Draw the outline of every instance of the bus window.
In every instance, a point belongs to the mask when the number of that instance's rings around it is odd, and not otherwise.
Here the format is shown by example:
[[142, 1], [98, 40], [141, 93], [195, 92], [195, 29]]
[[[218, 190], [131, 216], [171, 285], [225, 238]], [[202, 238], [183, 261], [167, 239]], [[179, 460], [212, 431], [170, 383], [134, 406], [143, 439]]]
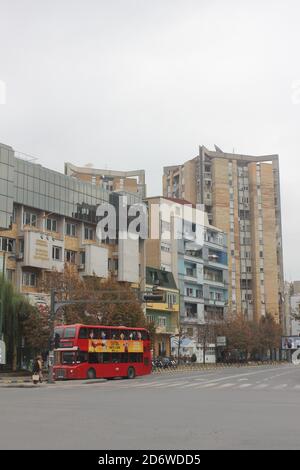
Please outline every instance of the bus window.
[[79, 339], [87, 339], [88, 337], [88, 332], [87, 328], [85, 328], [81, 327], [79, 331]]
[[62, 355], [62, 364], [74, 364], [75, 362], [75, 352], [63, 352]]
[[88, 358], [88, 353], [81, 351], [80, 350], [77, 354], [76, 361], [78, 364], [81, 363], [87, 362]]
[[75, 338], [76, 328], [74, 327], [66, 327], [64, 333], [64, 338], [68, 338], [71, 339]]
[[143, 362], [143, 354], [141, 353], [129, 353], [129, 361], [130, 363]]
[[120, 353], [112, 353], [112, 363], [117, 363], [121, 362], [121, 360]]
[[141, 332], [142, 338], [142, 340], [149, 340], [149, 334], [146, 330], [142, 330]]
[[134, 330], [129, 330], [129, 339], [132, 340], [136, 340], [137, 338], [137, 332]]

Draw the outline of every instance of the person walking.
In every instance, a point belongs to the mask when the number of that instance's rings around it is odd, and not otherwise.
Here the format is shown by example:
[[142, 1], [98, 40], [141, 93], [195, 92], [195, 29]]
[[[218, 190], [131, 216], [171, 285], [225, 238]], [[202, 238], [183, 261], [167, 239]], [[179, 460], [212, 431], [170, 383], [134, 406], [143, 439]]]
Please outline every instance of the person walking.
[[[33, 365], [33, 376], [38, 376], [39, 379], [38, 380], [41, 384], [43, 380], [42, 369], [42, 358], [40, 355], [36, 357], [36, 358]], [[35, 384], [37, 381], [33, 379]]]

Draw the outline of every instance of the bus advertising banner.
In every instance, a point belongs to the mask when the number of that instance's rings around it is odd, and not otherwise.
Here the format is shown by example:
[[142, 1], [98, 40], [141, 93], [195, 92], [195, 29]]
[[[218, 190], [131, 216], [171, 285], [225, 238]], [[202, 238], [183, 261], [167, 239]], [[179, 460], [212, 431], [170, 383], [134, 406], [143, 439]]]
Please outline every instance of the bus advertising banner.
[[130, 352], [138, 353], [143, 352], [143, 341], [127, 340], [105, 340], [101, 339], [97, 340], [91, 339], [90, 338], [88, 346], [88, 352], [97, 352], [102, 353], [106, 352], [119, 353], [132, 353]]

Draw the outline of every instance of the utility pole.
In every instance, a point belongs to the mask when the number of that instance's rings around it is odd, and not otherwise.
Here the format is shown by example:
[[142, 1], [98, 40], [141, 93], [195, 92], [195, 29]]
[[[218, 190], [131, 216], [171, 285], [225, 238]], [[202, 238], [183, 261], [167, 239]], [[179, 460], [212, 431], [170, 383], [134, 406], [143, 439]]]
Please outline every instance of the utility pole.
[[55, 383], [53, 375], [54, 357], [54, 353], [53, 349], [54, 343], [53, 344], [54, 338], [54, 329], [55, 307], [55, 299], [56, 291], [53, 289], [51, 289], [50, 306], [50, 315], [49, 322], [50, 330], [49, 345], [48, 366], [48, 383], [51, 384]]

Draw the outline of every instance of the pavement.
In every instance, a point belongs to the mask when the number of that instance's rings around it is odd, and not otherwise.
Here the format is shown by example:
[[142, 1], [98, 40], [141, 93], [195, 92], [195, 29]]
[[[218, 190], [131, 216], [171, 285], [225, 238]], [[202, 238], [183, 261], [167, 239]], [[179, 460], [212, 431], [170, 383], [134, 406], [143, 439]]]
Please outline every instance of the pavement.
[[30, 387], [18, 388], [11, 385], [0, 387], [0, 449], [197, 449], [300, 449], [300, 420], [298, 419], [300, 403], [300, 367], [289, 364], [277, 366], [235, 367], [202, 371], [180, 371], [170, 374], [152, 375], [129, 380], [64, 381], [51, 385], [44, 384]]

